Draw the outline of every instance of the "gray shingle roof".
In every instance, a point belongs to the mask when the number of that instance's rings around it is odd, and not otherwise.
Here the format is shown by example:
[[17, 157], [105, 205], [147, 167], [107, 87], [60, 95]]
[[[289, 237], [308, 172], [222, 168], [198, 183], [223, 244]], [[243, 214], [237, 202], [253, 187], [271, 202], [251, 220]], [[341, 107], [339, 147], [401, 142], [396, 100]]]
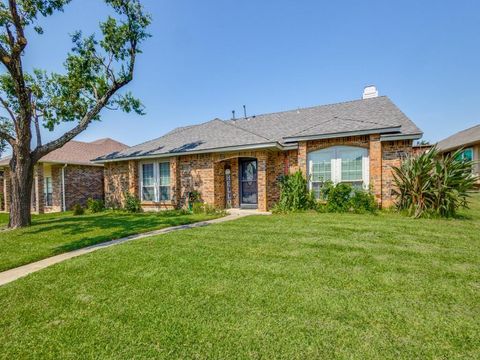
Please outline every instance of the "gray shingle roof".
[[231, 147], [250, 146], [271, 144], [286, 145], [296, 137], [324, 135], [360, 131], [373, 133], [379, 129], [386, 129], [390, 134], [401, 135], [421, 135], [422, 131], [386, 97], [378, 97], [364, 100], [359, 100], [254, 116], [246, 119], [230, 120], [225, 121], [217, 119], [201, 124], [176, 129], [159, 138], [143, 143], [120, 152], [99, 158], [98, 161], [151, 156], [164, 156], [175, 153], [199, 152]]
[[466, 129], [455, 134], [445, 139], [438, 142], [437, 146], [438, 150], [442, 152], [452, 150], [466, 146], [480, 141], [480, 124], [473, 127]]

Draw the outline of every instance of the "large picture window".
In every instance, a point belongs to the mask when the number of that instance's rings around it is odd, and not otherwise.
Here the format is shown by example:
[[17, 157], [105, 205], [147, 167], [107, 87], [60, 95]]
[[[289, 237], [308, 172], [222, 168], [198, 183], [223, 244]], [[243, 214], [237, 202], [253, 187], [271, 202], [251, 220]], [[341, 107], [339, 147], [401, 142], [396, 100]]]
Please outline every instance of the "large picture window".
[[317, 198], [320, 197], [320, 192], [322, 187], [325, 182], [330, 181], [334, 183], [344, 182], [349, 183], [358, 188], [368, 188], [369, 181], [368, 177], [369, 175], [368, 150], [363, 148], [346, 146], [335, 146], [308, 153], [308, 166], [309, 184], [310, 188], [314, 193]]
[[158, 202], [170, 200], [170, 162], [150, 162], [140, 164], [140, 178], [141, 200], [146, 201]]

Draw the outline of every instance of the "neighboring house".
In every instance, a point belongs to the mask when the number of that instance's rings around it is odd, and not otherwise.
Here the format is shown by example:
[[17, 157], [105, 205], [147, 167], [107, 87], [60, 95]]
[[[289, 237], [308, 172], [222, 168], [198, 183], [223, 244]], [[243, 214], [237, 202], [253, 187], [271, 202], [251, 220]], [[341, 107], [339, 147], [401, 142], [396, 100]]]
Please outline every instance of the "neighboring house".
[[474, 161], [476, 162], [474, 166], [473, 171], [475, 174], [480, 176], [480, 124], [459, 132], [437, 143], [438, 151], [442, 153], [451, 153], [459, 149], [463, 149], [460, 155], [460, 158]]
[[391, 165], [399, 165], [404, 157], [412, 153], [413, 140], [421, 138], [423, 132], [386, 97], [378, 97], [375, 87], [366, 87], [363, 99], [335, 104], [306, 108], [229, 120], [216, 119], [197, 125], [178, 128], [157, 139], [96, 159], [96, 163], [105, 164], [105, 194], [107, 202], [119, 205], [124, 202], [124, 195], [127, 191], [141, 199], [143, 208], [156, 210], [184, 206], [191, 191], [199, 191], [203, 201], [219, 208], [255, 208], [262, 211], [270, 209], [280, 199], [279, 179], [285, 174], [300, 170], [308, 177], [310, 188], [318, 197], [323, 181], [346, 182], [366, 189], [371, 188], [379, 204], [385, 206], [393, 205]]
[[[111, 139], [106, 138], [91, 142], [70, 141], [61, 148], [50, 153], [41, 159], [35, 169], [32, 197], [32, 211], [42, 213], [69, 210], [76, 204], [86, 205], [87, 198], [104, 199], [104, 192], [103, 165], [94, 163], [90, 160], [100, 156], [126, 150], [127, 146]], [[9, 206], [10, 179], [8, 175], [10, 158], [0, 159], [0, 185], [3, 200], [0, 209], [8, 212]]]

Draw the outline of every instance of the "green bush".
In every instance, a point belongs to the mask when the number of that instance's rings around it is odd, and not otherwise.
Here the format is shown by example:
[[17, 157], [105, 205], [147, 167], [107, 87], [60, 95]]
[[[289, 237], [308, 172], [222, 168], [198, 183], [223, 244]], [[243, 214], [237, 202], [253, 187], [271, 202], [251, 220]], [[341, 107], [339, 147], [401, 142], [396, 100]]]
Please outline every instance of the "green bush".
[[326, 210], [329, 212], [345, 212], [349, 210], [350, 206], [350, 199], [353, 192], [353, 189], [351, 185], [343, 183], [340, 183], [335, 185], [329, 182], [324, 185], [321, 191], [321, 197], [327, 201], [326, 206]]
[[279, 183], [280, 187], [280, 199], [274, 210], [277, 212], [287, 212], [307, 210], [316, 208], [317, 202], [313, 195], [308, 189], [308, 183], [301, 171], [298, 171], [293, 174], [286, 175], [281, 178]]
[[440, 155], [435, 147], [427, 152], [415, 157], [409, 157], [398, 167], [393, 167], [394, 175], [394, 181], [396, 188], [393, 193], [397, 196], [396, 205], [398, 210], [405, 211], [411, 216], [416, 218], [428, 216], [453, 217], [459, 208], [468, 206], [468, 192], [474, 188], [476, 178], [472, 173], [473, 161], [459, 160], [461, 149], [452, 154]]
[[75, 216], [79, 216], [84, 215], [85, 211], [85, 209], [79, 204], [75, 204], [73, 208], [73, 215]]
[[321, 190], [322, 199], [326, 201], [325, 205], [320, 207], [320, 211], [329, 212], [348, 212], [363, 213], [367, 212], [374, 213], [378, 208], [374, 196], [367, 190], [353, 188], [349, 183], [339, 183], [335, 185], [328, 181]]
[[91, 198], [90, 197], [87, 201], [87, 208], [90, 212], [94, 213], [98, 213], [104, 211], [105, 209], [105, 205], [103, 201], [102, 200], [98, 200]]
[[125, 199], [124, 210], [131, 213], [138, 213], [142, 212], [141, 203], [140, 199], [137, 197], [127, 192], [124, 195]]
[[368, 212], [373, 213], [378, 210], [378, 206], [374, 196], [371, 192], [363, 190], [355, 189], [352, 196], [351, 195], [350, 204], [351, 208], [354, 212], [359, 213], [363, 213]]

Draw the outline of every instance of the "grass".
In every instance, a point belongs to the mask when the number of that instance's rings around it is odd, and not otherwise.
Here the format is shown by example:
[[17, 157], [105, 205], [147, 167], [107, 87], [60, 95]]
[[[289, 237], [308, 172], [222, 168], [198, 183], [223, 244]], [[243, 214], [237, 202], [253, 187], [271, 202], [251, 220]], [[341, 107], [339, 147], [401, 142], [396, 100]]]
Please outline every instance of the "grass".
[[[39, 215], [34, 215], [32, 219], [32, 226], [26, 229], [10, 230], [0, 230], [0, 271], [2, 271], [55, 255], [102, 242], [142, 232], [211, 219], [217, 216], [186, 214], [180, 211], [169, 211], [158, 213], [151, 213], [133, 214], [116, 211], [107, 211], [102, 213], [73, 216], [71, 212]], [[4, 227], [8, 222], [8, 215], [3, 213], [0, 217], [0, 227]]]
[[0, 358], [107, 358], [116, 359], [139, 358], [276, 358], [295, 359], [318, 358], [408, 359], [417, 358], [480, 358], [480, 198], [476, 197], [472, 208], [461, 220], [411, 219], [390, 212], [377, 215], [303, 214], [247, 217], [232, 222], [145, 239], [106, 249], [59, 264], [0, 288]]

